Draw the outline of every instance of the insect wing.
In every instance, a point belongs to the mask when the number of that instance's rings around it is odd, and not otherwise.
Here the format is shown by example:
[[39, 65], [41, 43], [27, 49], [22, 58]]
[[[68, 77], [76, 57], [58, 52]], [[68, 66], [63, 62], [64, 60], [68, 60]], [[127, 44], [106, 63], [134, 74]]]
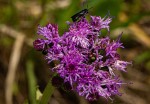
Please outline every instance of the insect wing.
[[77, 21], [80, 17], [79, 14], [76, 14], [71, 17], [73, 22]]
[[73, 22], [77, 21], [78, 19], [84, 16], [86, 16], [84, 15], [88, 13], [88, 9], [85, 9], [77, 13], [71, 17]]

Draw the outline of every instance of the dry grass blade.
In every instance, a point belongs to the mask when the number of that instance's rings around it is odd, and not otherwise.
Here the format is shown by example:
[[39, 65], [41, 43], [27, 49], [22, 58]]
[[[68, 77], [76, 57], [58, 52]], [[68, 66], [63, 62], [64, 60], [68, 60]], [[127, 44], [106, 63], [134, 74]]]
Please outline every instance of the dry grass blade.
[[128, 28], [133, 32], [133, 36], [134, 34], [138, 40], [142, 42], [141, 43], [145, 45], [150, 48], [150, 39], [146, 33], [136, 24], [131, 24]]
[[11, 54], [8, 68], [8, 72], [7, 74], [5, 86], [6, 86], [5, 92], [6, 104], [12, 104], [12, 99], [13, 91], [12, 93], [13, 84], [15, 77], [15, 75], [19, 61], [21, 53], [21, 51], [25, 38], [25, 36], [23, 35], [17, 35], [16, 40], [14, 44], [13, 49]]

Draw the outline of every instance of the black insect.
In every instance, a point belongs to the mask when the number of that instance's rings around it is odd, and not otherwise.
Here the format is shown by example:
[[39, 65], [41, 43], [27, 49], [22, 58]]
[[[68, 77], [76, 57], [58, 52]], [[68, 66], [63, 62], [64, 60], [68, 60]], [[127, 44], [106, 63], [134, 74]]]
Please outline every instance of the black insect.
[[42, 50], [42, 54], [45, 55], [48, 53], [48, 45], [45, 43], [44, 49]]
[[88, 13], [88, 9], [83, 9], [83, 10], [75, 14], [71, 17], [73, 22], [75, 22], [81, 18], [86, 16], [85, 15]]
[[54, 44], [52, 41], [51, 43], [47, 44], [45, 43], [43, 51], [42, 49], [42, 54], [45, 55], [48, 53], [48, 48], [52, 48]]

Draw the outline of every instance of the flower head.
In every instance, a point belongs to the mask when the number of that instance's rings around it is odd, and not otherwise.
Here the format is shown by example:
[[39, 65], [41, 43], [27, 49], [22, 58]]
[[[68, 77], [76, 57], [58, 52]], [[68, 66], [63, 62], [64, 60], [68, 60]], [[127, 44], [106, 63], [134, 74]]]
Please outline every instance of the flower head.
[[[68, 23], [69, 27], [69, 28], [68, 32], [66, 32], [61, 36], [60, 37], [58, 33], [58, 29], [57, 25], [55, 25], [49, 24], [44, 27], [39, 26], [38, 29], [38, 34], [43, 36], [46, 38], [44, 39], [39, 39], [35, 40], [33, 44], [35, 49], [44, 53], [45, 57], [45, 58], [48, 62], [49, 63], [56, 61], [57, 61], [57, 65], [56, 63], [54, 67], [52, 67], [52, 71], [56, 72], [57, 73], [59, 77], [53, 78], [53, 82], [56, 86], [55, 80], [59, 83], [63, 81], [65, 87], [71, 90], [77, 91], [80, 96], [84, 96], [86, 99], [91, 100], [96, 100], [100, 97], [109, 98], [113, 95], [122, 95], [119, 91], [119, 89], [123, 83], [118, 76], [119, 75], [116, 75], [114, 71], [115, 69], [123, 71], [127, 71], [126, 70], [127, 65], [132, 63], [124, 61], [120, 59], [120, 56], [117, 51], [118, 48], [123, 48], [123, 46], [120, 40], [121, 35], [119, 36], [117, 40], [111, 41], [110, 37], [108, 36], [101, 38], [99, 36], [102, 29], [107, 29], [109, 32], [109, 23], [110, 23], [112, 19], [110, 17], [106, 18], [102, 18], [98, 16], [91, 16], [91, 20], [89, 21], [85, 18], [81, 18], [78, 22]], [[62, 80], [59, 82], [58, 78]]]

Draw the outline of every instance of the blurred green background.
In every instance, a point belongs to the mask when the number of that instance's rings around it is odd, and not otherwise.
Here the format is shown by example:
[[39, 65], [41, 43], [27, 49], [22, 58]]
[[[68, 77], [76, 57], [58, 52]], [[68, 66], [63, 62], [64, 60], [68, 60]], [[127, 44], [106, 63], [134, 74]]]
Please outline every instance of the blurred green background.
[[83, 98], [79, 96], [74, 92], [66, 92], [61, 89], [55, 89], [52, 96], [49, 101], [49, 104], [110, 104], [150, 104], [150, 0], [0, 0], [0, 104], [36, 104], [40, 97], [48, 81], [52, 74], [42, 54], [34, 50], [32, 43], [37, 37], [36, 31], [39, 24], [44, 26], [48, 23], [58, 24], [59, 28], [59, 34], [62, 35], [67, 29], [66, 21], [71, 21], [71, 16], [85, 8], [91, 8], [87, 16], [92, 15], [102, 16], [103, 17], [108, 14], [108, 10], [113, 17], [113, 21], [110, 25], [110, 35], [113, 40], [123, 31], [122, 41], [125, 47], [124, 49], [120, 49], [119, 52], [121, 55], [123, 60], [132, 61], [133, 65], [128, 67], [128, 73], [119, 72], [119, 75], [127, 82], [131, 81], [134, 83], [130, 85], [122, 87], [120, 90], [124, 94], [121, 96], [114, 96], [113, 102], [108, 100], [103, 99], [93, 102], [88, 102]]

